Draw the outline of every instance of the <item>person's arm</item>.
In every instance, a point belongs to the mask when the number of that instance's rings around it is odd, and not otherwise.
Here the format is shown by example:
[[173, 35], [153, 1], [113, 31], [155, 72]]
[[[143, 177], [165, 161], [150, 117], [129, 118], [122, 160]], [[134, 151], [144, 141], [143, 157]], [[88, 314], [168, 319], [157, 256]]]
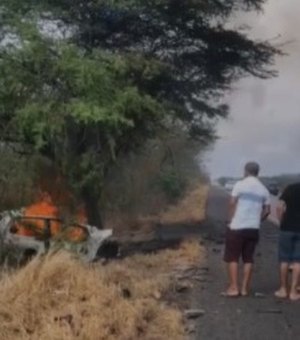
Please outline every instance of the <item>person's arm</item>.
[[230, 224], [235, 214], [238, 202], [238, 198], [240, 193], [239, 190], [239, 183], [236, 183], [232, 191], [229, 204], [229, 214], [228, 219]]
[[229, 209], [229, 222], [231, 222], [235, 214], [237, 206], [238, 201], [238, 197], [231, 196], [233, 197], [230, 198]]
[[270, 214], [271, 212], [271, 198], [269, 193], [266, 189], [266, 194], [263, 207], [262, 210], [261, 216], [261, 220], [262, 222], [266, 220]]
[[286, 203], [282, 200], [280, 200], [277, 205], [276, 210], [276, 214], [279, 222], [281, 222], [283, 218], [283, 216], [286, 210]]
[[271, 212], [271, 208], [270, 204], [265, 204], [263, 207], [261, 216], [261, 220], [262, 222], [266, 220], [270, 214]]
[[279, 221], [280, 222], [281, 222], [286, 211], [287, 207], [287, 203], [290, 190], [288, 186], [283, 192], [279, 199], [276, 209], [276, 214]]

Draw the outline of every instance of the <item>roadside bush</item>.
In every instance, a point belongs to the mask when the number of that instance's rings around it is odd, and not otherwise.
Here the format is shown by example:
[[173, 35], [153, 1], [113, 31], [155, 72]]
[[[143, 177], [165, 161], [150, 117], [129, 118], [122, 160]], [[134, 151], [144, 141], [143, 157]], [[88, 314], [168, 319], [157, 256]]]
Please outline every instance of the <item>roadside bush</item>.
[[175, 205], [189, 191], [199, 187], [199, 183], [205, 183], [207, 180], [207, 176], [202, 170], [199, 158], [199, 154], [205, 150], [201, 145], [188, 141], [182, 133], [177, 135], [169, 137], [163, 140], [154, 140], [148, 143], [146, 147], [137, 154], [133, 154], [119, 161], [115, 168], [110, 173], [107, 182], [105, 183], [103, 196], [104, 214], [106, 225], [122, 229], [125, 224], [130, 224], [136, 229], [136, 221], [141, 222], [141, 217], [145, 218], [150, 217], [158, 216], [171, 205]]
[[160, 175], [159, 180], [159, 184], [162, 190], [170, 203], [175, 202], [181, 197], [185, 190], [187, 185], [187, 179], [182, 177], [179, 173], [174, 170], [176, 169], [170, 169], [170, 170], [162, 172]]
[[1, 158], [0, 167], [0, 211], [18, 208], [30, 203], [33, 198], [35, 189], [34, 186], [34, 167], [35, 159], [32, 157], [29, 158], [23, 157], [14, 152], [10, 149], [2, 147], [0, 150], [0, 160]]

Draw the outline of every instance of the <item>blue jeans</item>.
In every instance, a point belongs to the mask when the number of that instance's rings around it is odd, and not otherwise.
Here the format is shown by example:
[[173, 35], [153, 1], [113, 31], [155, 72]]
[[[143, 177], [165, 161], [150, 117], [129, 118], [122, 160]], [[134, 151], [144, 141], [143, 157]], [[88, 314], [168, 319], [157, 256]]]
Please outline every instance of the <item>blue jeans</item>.
[[279, 240], [279, 262], [294, 263], [300, 263], [300, 233], [285, 231], [280, 231]]

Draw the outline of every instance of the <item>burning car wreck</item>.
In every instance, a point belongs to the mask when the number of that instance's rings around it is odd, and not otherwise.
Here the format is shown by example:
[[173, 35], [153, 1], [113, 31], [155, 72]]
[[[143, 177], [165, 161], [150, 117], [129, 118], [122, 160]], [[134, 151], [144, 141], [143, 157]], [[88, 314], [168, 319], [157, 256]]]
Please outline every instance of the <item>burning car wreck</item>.
[[0, 237], [4, 246], [18, 249], [22, 254], [41, 255], [45, 253], [50, 249], [65, 249], [73, 252], [80, 256], [83, 261], [90, 262], [102, 257], [114, 257], [118, 255], [118, 244], [110, 239], [113, 233], [111, 229], [100, 230], [97, 228], [84, 223], [69, 221], [65, 221], [58, 217], [53, 215], [40, 216], [36, 215], [29, 215], [30, 209], [19, 209], [21, 210], [7, 211], [0, 214]]

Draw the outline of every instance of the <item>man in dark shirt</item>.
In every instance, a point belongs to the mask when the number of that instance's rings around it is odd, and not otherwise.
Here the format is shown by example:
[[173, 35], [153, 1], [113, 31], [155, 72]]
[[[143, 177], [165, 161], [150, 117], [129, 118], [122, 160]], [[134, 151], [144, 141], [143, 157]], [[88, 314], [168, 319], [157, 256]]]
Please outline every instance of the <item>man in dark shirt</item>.
[[[300, 277], [300, 182], [288, 186], [281, 195], [277, 211], [278, 217], [280, 221], [279, 253], [280, 269], [280, 275], [281, 287], [274, 295], [280, 298], [285, 298], [289, 297], [292, 301], [300, 300], [300, 294], [297, 290]], [[292, 264], [292, 279], [290, 291], [288, 289], [288, 273], [290, 264]]]

